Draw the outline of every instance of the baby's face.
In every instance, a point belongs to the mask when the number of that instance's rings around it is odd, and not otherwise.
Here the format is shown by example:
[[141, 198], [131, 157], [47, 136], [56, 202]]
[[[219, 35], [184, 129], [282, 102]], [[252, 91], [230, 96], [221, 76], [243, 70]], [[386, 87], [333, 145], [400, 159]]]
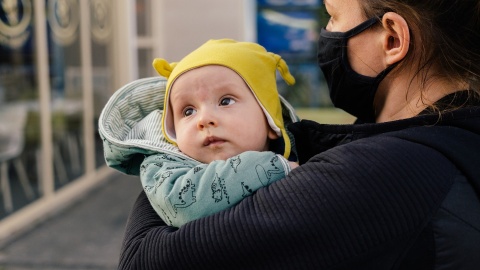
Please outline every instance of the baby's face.
[[278, 137], [268, 124], [264, 113], [253, 94], [244, 81], [237, 73], [226, 67], [215, 65], [211, 65], [194, 69], [183, 74], [177, 78], [171, 89], [170, 100], [177, 143], [181, 151], [187, 155], [205, 164], [215, 160], [223, 160], [246, 151], [261, 151], [268, 150], [268, 138], [273, 139]]

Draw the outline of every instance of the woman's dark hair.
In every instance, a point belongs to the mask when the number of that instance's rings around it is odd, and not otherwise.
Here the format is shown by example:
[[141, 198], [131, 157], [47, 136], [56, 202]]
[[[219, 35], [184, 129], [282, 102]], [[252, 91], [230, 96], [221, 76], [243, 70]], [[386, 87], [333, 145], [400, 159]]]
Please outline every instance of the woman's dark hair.
[[[471, 98], [480, 98], [480, 0], [369, 0], [360, 1], [363, 5], [366, 18], [382, 15], [387, 12], [394, 12], [400, 15], [406, 20], [410, 30], [410, 49], [405, 59], [400, 63], [399, 68], [409, 68], [412, 63], [418, 63], [417, 76], [421, 76], [424, 86], [432, 79], [445, 78], [458, 82], [464, 82], [468, 84]], [[434, 74], [427, 79], [427, 73]]]

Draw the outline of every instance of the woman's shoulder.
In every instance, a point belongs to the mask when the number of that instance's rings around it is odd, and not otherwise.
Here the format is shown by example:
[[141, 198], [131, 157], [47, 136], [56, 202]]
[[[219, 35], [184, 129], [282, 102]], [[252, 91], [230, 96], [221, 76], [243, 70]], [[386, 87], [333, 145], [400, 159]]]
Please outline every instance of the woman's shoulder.
[[[292, 176], [299, 172], [310, 180], [321, 182], [325, 186], [330, 186], [334, 189], [339, 191], [336, 196], [353, 196], [368, 197], [372, 195], [402, 197], [398, 200], [407, 202], [414, 198], [419, 199], [423, 196], [443, 197], [449, 190], [455, 178], [460, 174], [464, 174], [451, 160], [442, 153], [426, 144], [400, 137], [396, 134], [385, 134], [364, 138], [334, 147], [314, 156], [299, 168], [292, 171]], [[417, 190], [435, 190], [438, 194], [422, 193]], [[345, 193], [345, 188], [357, 187], [356, 191], [351, 189], [352, 194]], [[426, 210], [432, 206], [424, 205]], [[359, 194], [364, 190], [366, 194]], [[399, 194], [399, 190], [404, 191]]]
[[324, 160], [328, 159], [336, 163], [341, 163], [356, 164], [362, 161], [376, 164], [393, 163], [401, 159], [406, 158], [411, 160], [415, 159], [419, 159], [423, 156], [435, 155], [436, 152], [427, 144], [419, 139], [423, 136], [428, 136], [429, 130], [419, 130], [410, 132], [406, 130], [395, 131], [382, 133], [365, 136], [354, 134], [344, 135], [338, 142], [318, 153], [309, 160], [310, 162], [319, 160], [320, 159]]

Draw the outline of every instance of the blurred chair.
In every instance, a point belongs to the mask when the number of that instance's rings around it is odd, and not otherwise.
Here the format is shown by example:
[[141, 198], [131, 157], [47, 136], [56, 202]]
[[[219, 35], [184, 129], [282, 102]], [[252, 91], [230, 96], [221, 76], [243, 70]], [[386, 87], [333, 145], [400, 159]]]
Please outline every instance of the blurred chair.
[[0, 192], [2, 193], [4, 208], [7, 213], [13, 211], [13, 202], [9, 176], [9, 165], [13, 164], [16, 173], [27, 199], [32, 200], [34, 197], [34, 192], [31, 186], [24, 166], [20, 156], [24, 147], [24, 132], [27, 115], [27, 108], [21, 104], [14, 103], [12, 104], [3, 104], [0, 108]]

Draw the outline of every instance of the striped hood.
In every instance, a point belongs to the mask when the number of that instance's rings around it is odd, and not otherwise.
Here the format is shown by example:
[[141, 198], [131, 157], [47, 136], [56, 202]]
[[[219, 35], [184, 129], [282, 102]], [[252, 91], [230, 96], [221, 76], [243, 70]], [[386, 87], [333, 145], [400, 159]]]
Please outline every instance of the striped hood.
[[[181, 153], [177, 147], [167, 141], [163, 135], [161, 121], [167, 80], [162, 77], [151, 77], [134, 81], [122, 87], [114, 93], [105, 106], [101, 113], [98, 124], [99, 126], [99, 134], [103, 141], [104, 153], [105, 160], [107, 165], [124, 173], [134, 175], [139, 175], [140, 166], [145, 156], [161, 152], [176, 155], [187, 159], [191, 158]], [[285, 124], [296, 122], [299, 120], [290, 104], [280, 97]], [[292, 138], [292, 149], [296, 152]]]

